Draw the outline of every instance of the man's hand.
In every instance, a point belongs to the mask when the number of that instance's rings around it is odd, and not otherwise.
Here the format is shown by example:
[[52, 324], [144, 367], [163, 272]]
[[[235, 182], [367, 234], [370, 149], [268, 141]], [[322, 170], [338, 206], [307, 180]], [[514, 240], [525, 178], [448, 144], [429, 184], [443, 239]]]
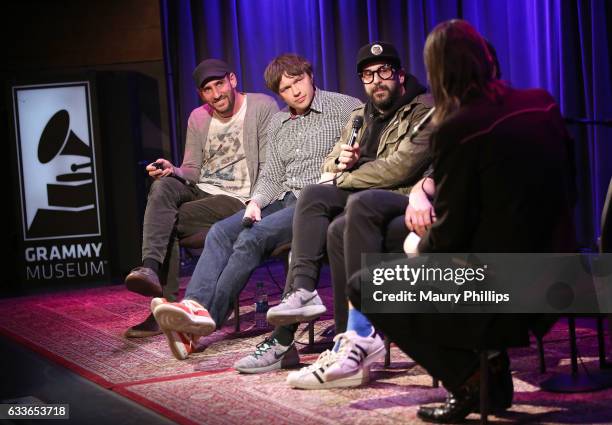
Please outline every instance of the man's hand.
[[417, 191], [415, 192], [411, 192], [409, 198], [409, 204], [406, 210], [405, 217], [405, 222], [408, 229], [414, 232], [421, 237], [428, 231], [432, 224], [437, 220], [432, 205], [427, 196], [423, 191]]
[[[170, 175], [174, 172], [174, 167], [171, 162], [165, 159], [161, 158], [152, 163], [147, 165], [145, 169], [152, 178], [156, 179]], [[154, 164], [156, 163], [161, 164], [162, 168], [158, 169]]]
[[336, 175], [336, 173], [328, 172], [324, 172], [321, 176], [318, 182], [318, 184], [333, 184], [333, 180], [335, 179]]
[[337, 168], [342, 171], [350, 169], [355, 165], [358, 160], [360, 156], [360, 148], [358, 143], [356, 143], [351, 147], [346, 144], [341, 144], [341, 149], [342, 149], [338, 158], [338, 163]]
[[251, 200], [248, 204], [246, 209], [245, 212], [244, 217], [248, 217], [255, 222], [259, 222], [261, 219], [261, 210], [257, 203], [256, 202]]

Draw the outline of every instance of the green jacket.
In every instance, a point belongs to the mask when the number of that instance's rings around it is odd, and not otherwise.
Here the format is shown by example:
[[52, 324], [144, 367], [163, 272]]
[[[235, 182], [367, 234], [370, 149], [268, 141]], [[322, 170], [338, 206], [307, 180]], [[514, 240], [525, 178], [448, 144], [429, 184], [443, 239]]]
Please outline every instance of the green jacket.
[[[376, 188], [381, 189], [388, 189], [407, 194], [411, 188], [422, 176], [431, 163], [432, 158], [429, 147], [429, 140], [430, 130], [426, 128], [420, 132], [414, 140], [409, 141], [409, 137], [416, 125], [420, 122], [433, 106], [433, 100], [430, 94], [424, 94], [416, 97], [409, 103], [399, 109], [381, 133], [376, 159], [361, 165], [358, 169], [346, 171], [338, 176], [336, 183], [339, 188], [359, 190]], [[325, 160], [322, 168], [323, 172], [339, 172], [336, 161], [341, 151], [340, 145], [347, 143], [351, 133], [353, 121], [355, 117], [364, 115], [365, 104], [353, 111], [341, 134], [341, 137]], [[357, 142], [361, 140], [367, 125], [364, 119], [364, 123], [357, 135]]]

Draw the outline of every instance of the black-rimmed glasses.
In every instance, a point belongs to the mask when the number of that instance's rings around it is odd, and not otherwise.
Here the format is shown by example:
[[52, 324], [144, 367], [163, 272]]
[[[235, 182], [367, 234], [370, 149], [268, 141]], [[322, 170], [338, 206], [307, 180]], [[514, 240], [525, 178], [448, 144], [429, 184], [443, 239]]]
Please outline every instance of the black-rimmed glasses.
[[389, 65], [383, 65], [375, 70], [364, 70], [358, 74], [364, 84], [371, 84], [374, 80], [374, 74], [377, 74], [381, 80], [388, 80], [392, 79], [395, 73], [395, 69], [394, 69]]

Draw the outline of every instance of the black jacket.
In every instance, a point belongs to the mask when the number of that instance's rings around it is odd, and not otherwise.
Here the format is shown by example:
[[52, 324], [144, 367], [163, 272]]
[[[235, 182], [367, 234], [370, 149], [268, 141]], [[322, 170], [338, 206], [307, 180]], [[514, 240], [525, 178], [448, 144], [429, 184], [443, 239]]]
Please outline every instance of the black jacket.
[[[557, 104], [545, 90], [516, 90], [505, 87], [498, 99], [481, 98], [463, 106], [442, 123], [432, 135], [436, 193], [433, 204], [437, 215], [437, 221], [419, 244], [419, 252], [466, 253], [497, 253], [575, 252], [575, 235], [572, 212], [575, 197], [571, 143]], [[550, 317], [532, 316], [477, 315], [447, 318], [441, 315], [419, 323], [415, 331], [420, 337], [428, 339], [433, 336], [438, 343], [458, 347], [487, 347], [521, 345], [528, 343], [527, 330], [538, 328], [542, 331], [550, 324]]]

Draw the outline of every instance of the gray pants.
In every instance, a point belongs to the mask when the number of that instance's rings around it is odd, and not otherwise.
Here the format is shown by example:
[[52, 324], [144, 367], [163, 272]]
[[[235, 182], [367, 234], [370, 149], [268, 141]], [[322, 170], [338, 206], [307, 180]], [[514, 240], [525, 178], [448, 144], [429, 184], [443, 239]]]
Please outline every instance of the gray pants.
[[187, 186], [172, 177], [165, 177], [154, 181], [150, 189], [144, 217], [143, 230], [142, 259], [150, 258], [162, 264], [159, 276], [163, 289], [163, 296], [170, 301], [176, 301], [179, 285], [178, 281], [179, 259], [179, 240], [189, 236], [201, 234], [203, 242], [207, 232], [214, 223], [227, 217], [244, 208], [244, 204], [238, 199], [224, 195], [211, 195], [194, 186]]

